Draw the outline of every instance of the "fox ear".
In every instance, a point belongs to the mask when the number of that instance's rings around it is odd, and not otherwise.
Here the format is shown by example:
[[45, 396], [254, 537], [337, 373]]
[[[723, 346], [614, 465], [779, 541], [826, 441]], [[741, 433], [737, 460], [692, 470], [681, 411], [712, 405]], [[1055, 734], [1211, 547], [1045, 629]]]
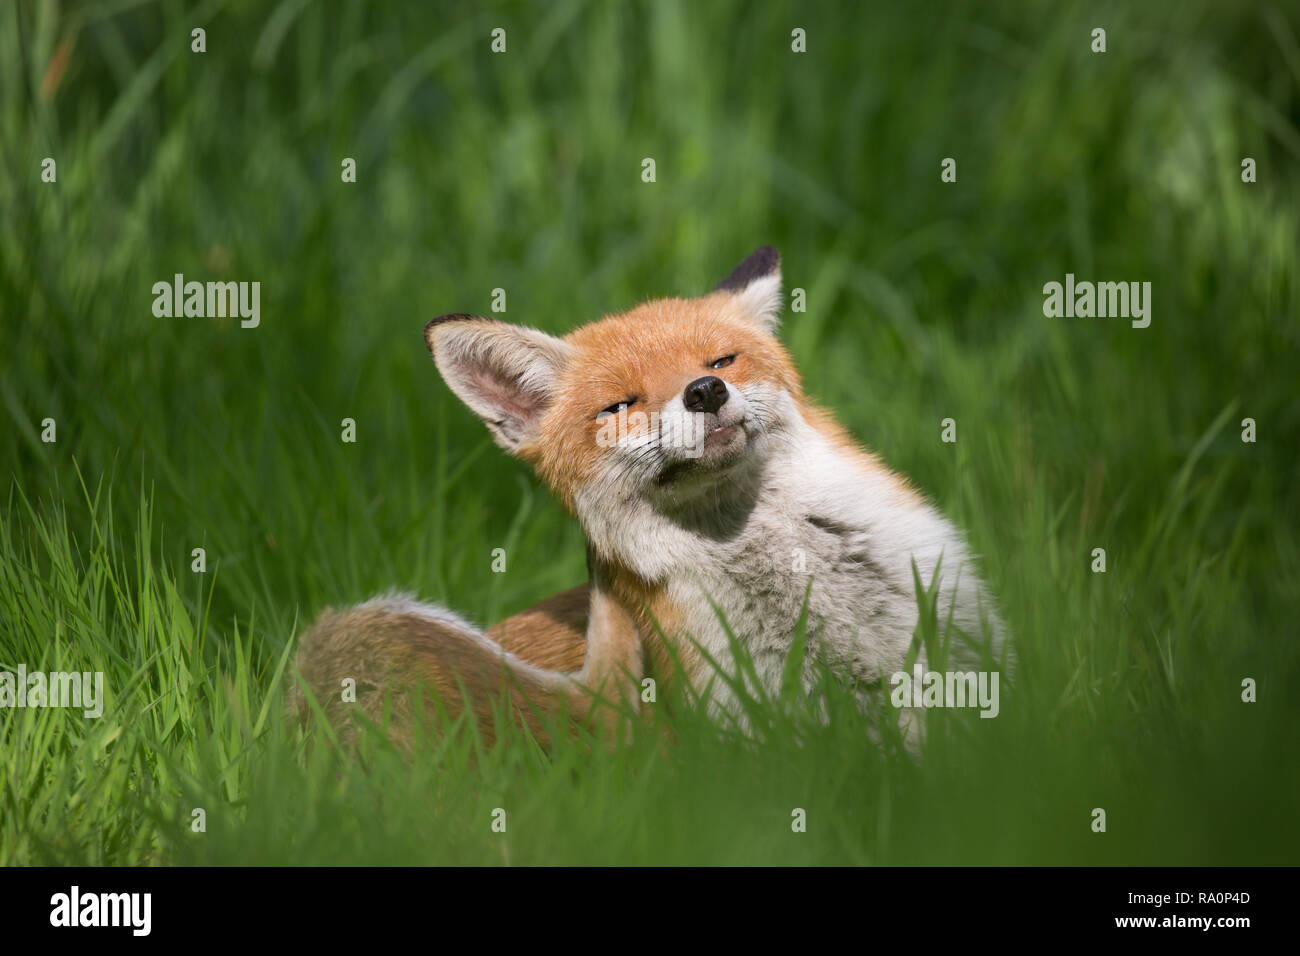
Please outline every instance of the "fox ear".
[[497, 443], [515, 455], [536, 441], [539, 424], [554, 395], [559, 376], [571, 356], [570, 344], [539, 331], [477, 316], [454, 314], [435, 318], [425, 326], [425, 341], [443, 378], [454, 393], [485, 422]]
[[744, 310], [768, 332], [774, 332], [779, 322], [779, 315], [782, 303], [781, 288], [780, 255], [774, 247], [763, 246], [753, 252], [743, 261], [717, 286], [717, 290], [733, 293]]

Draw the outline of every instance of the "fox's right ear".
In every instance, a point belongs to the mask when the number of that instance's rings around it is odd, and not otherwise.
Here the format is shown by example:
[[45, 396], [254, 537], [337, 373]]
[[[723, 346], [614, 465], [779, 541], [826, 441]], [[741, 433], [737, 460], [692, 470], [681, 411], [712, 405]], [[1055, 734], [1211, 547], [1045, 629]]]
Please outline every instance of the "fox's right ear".
[[782, 301], [781, 284], [780, 255], [774, 247], [766, 246], [757, 249], [738, 265], [717, 287], [716, 291], [726, 291], [736, 296], [743, 310], [767, 332], [774, 333], [778, 325]]
[[541, 419], [552, 399], [561, 373], [569, 360], [572, 348], [568, 343], [539, 331], [477, 316], [454, 314], [435, 318], [425, 326], [425, 341], [443, 378], [454, 393], [485, 422], [498, 444], [512, 453], [518, 453], [534, 442]]

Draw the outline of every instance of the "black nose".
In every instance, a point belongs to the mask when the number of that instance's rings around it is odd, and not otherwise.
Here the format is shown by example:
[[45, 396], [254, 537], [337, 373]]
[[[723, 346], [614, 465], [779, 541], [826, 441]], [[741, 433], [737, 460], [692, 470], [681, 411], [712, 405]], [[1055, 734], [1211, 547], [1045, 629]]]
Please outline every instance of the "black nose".
[[706, 376], [691, 382], [685, 389], [683, 398], [686, 408], [693, 412], [715, 412], [727, 401], [728, 393], [726, 384], [717, 376]]

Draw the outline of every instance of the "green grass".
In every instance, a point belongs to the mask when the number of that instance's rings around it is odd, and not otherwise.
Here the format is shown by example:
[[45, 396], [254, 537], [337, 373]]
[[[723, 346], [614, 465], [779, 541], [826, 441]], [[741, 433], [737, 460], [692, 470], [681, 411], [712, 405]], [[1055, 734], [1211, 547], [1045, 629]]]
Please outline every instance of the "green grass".
[[[0, 863], [1297, 863], [1300, 577], [1300, 283], [1300, 18], [1280, 4], [951, 5], [947, 16], [918, 16], [912, 4], [681, 3], [381, 4], [17, 3], [0, 11], [0, 463], [0, 669], [103, 670], [109, 702], [98, 721], [61, 709], [0, 710]], [[421, 341], [422, 322], [439, 312], [489, 312], [493, 288], [508, 290], [507, 318], [555, 332], [654, 295], [705, 292], [755, 245], [781, 248], [787, 287], [807, 289], [808, 312], [787, 315], [783, 334], [813, 394], [965, 528], [1016, 638], [1021, 667], [995, 721], [940, 712], [920, 763], [869, 740], [867, 723], [833, 693], [829, 727], [790, 700], [765, 704], [771, 727], [749, 744], [676, 707], [615, 753], [568, 743], [547, 754], [514, 733], [488, 751], [458, 731], [410, 765], [378, 746], [357, 761], [305, 746], [280, 715], [290, 641], [318, 610], [399, 586], [489, 622], [584, 579], [582, 532], [523, 466], [505, 457], [440, 382]], [[174, 275], [262, 282], [262, 324], [153, 316], [151, 286]], [[1069, 272], [1081, 279], [1152, 281], [1153, 323], [1043, 317], [1041, 286]], [[1107, 27], [1108, 53], [1089, 52], [1092, 27]], [[358, 183], [340, 183], [342, 157], [357, 158]], [[808, 30], [808, 53], [790, 53], [792, 27]], [[488, 51], [495, 26], [508, 29], [508, 53]], [[208, 53], [190, 53], [190, 29], [203, 25]], [[958, 159], [958, 182], [939, 182], [945, 156]], [[957, 419], [957, 444], [938, 440], [944, 417]], [[1258, 161], [1258, 183], [1240, 182], [1244, 156]], [[39, 181], [45, 156], [57, 159], [57, 184]], [[490, 572], [494, 547], [507, 548], [507, 573]], [[1092, 808], [1107, 809], [1107, 833], [1091, 832]], [[657, 159], [657, 183], [640, 182], [645, 156]], [[1107, 573], [1089, 571], [1095, 547], [1106, 548]], [[791, 832], [793, 808], [807, 810], [807, 833]], [[57, 443], [40, 441], [44, 418], [57, 420]], [[1240, 700], [1245, 677], [1258, 681], [1258, 702]], [[341, 443], [340, 420], [351, 417], [359, 440]], [[1240, 441], [1245, 417], [1257, 421], [1258, 442]], [[190, 571], [196, 547], [207, 550], [207, 573]], [[496, 807], [507, 810], [507, 833], [490, 829]]]

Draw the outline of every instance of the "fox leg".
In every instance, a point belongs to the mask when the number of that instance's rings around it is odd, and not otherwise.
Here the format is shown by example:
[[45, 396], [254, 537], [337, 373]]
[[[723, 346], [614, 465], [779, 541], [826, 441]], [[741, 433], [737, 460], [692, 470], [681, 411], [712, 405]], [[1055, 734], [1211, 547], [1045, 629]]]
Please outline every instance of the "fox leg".
[[597, 570], [593, 575], [598, 583], [582, 585], [556, 595], [489, 628], [487, 634], [507, 651], [535, 666], [569, 674], [593, 693], [635, 704], [638, 698], [636, 691], [645, 666], [637, 617], [616, 599]]
[[600, 701], [614, 705], [598, 708], [598, 716], [608, 744], [617, 740], [621, 711], [630, 719], [639, 709], [639, 686], [645, 667], [643, 644], [636, 617], [606, 589], [598, 585], [591, 588], [586, 656], [581, 671], [576, 675], [578, 682]]

